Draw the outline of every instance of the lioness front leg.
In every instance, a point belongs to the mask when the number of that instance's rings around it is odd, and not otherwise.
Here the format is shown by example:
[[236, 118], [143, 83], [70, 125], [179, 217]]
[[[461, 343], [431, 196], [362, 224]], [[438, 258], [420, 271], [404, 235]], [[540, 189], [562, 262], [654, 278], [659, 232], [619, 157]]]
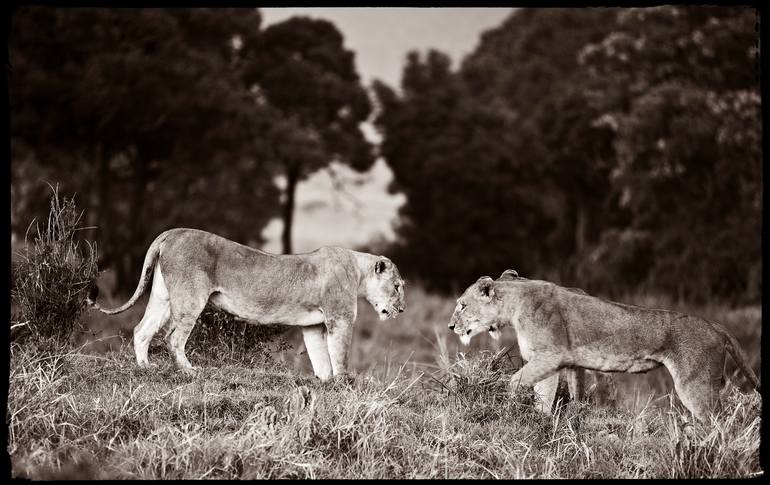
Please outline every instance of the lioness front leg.
[[348, 369], [350, 346], [352, 342], [353, 332], [353, 324], [345, 320], [335, 320], [329, 327], [327, 335], [327, 343], [332, 372], [334, 376], [346, 374]]
[[574, 367], [566, 369], [566, 375], [570, 396], [573, 401], [579, 401], [584, 399], [584, 392], [585, 370], [582, 368]]
[[556, 394], [558, 388], [560, 374], [557, 372], [549, 377], [534, 384], [534, 390], [537, 398], [536, 407], [541, 411], [547, 414], [551, 414]]
[[315, 375], [322, 381], [326, 381], [330, 379], [332, 375], [332, 368], [326, 341], [326, 328], [323, 324], [306, 327], [302, 328], [303, 337], [306, 349]]
[[[528, 362], [511, 377], [510, 387], [511, 391], [515, 393], [521, 387], [531, 387], [541, 381], [545, 380], [555, 374], [559, 371], [559, 360], [555, 358], [543, 357], [539, 357]], [[548, 388], [553, 387], [556, 392], [552, 380], [545, 384]], [[554, 381], [558, 386], [558, 373], [557, 377]], [[546, 393], [545, 387], [542, 393]]]
[[[547, 414], [551, 414], [553, 407], [561, 376], [561, 372], [557, 372], [552, 375], [534, 384], [534, 390], [537, 397], [540, 410]], [[583, 400], [584, 374], [583, 368], [568, 368], [563, 370], [568, 384], [570, 398], [574, 401]]]

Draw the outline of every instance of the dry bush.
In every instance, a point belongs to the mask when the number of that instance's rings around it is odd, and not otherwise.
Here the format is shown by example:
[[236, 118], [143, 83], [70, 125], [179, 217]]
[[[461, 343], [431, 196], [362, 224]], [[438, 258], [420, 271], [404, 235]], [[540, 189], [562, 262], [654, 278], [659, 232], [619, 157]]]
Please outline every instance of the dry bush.
[[[26, 326], [26, 334], [39, 343], [51, 340], [56, 345], [65, 343], [79, 323], [79, 318], [84, 308], [87, 291], [95, 281], [98, 273], [96, 245], [84, 240], [84, 249], [80, 241], [75, 238], [83, 213], [77, 211], [73, 198], [59, 197], [58, 187], [53, 186], [47, 222], [43, 230], [36, 224], [36, 234], [32, 243], [28, 244], [25, 236], [25, 247], [18, 255], [18, 259], [13, 269], [13, 284], [12, 295], [20, 310], [12, 330], [18, 330]], [[15, 335], [18, 339], [24, 334], [17, 331]]]

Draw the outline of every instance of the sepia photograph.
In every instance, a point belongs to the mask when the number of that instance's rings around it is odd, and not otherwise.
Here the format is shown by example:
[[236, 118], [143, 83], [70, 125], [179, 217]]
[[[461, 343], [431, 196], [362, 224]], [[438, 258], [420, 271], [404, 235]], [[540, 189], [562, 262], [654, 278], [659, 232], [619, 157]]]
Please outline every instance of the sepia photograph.
[[745, 6], [671, 5], [637, 7], [355, 7], [125, 8], [24, 5], [11, 9], [7, 39], [10, 172], [10, 315], [5, 457], [8, 478], [40, 480], [255, 479], [474, 479], [763, 478], [761, 367], [762, 305], [762, 138], [759, 9]]

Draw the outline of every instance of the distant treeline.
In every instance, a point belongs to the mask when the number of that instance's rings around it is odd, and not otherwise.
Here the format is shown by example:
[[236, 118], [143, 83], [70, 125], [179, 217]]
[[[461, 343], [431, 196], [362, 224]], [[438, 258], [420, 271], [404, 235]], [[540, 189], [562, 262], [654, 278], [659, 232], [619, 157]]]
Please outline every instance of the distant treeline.
[[431, 288], [450, 291], [464, 288], [481, 275], [497, 276], [508, 267], [530, 277], [552, 278], [614, 295], [641, 287], [689, 299], [723, 298], [756, 301], [761, 295], [761, 138], [757, 14], [753, 8], [667, 7], [636, 9], [519, 9], [501, 25], [483, 34], [478, 48], [454, 71], [447, 56], [439, 52], [408, 56], [399, 93], [382, 84], [375, 86], [382, 108], [376, 121], [384, 134], [381, 151], [396, 175], [392, 188], [407, 195], [394, 254], [406, 274], [418, 275]]
[[[682, 298], [756, 300], [760, 294], [761, 146], [757, 13], [746, 7], [664, 7], [637, 9], [518, 9], [500, 26], [483, 34], [478, 47], [454, 70], [447, 55], [434, 51], [407, 56], [400, 90], [377, 82], [371, 98], [356, 73], [354, 57], [337, 28], [328, 21], [297, 17], [263, 29], [257, 9], [130, 9], [23, 7], [13, 12], [9, 42], [12, 158], [12, 226], [21, 235], [33, 216], [46, 214], [48, 182], [56, 182], [86, 210], [87, 224], [98, 227], [82, 235], [98, 242], [101, 269], [115, 268], [119, 292], [133, 289], [148, 244], [160, 231], [177, 225], [205, 229], [248, 244], [259, 244], [266, 221], [278, 215], [284, 220], [283, 249], [290, 252], [295, 189], [300, 180], [334, 160], [365, 171], [380, 152], [396, 176], [391, 189], [407, 195], [397, 226], [398, 243], [387, 249], [407, 277], [441, 292], [458, 291], [483, 274], [495, 276], [509, 267], [528, 277], [550, 278], [613, 295], [637, 288], [654, 288]], [[373, 117], [384, 138], [377, 148], [364, 140], [359, 124]], [[274, 181], [278, 174], [287, 182], [279, 188]]]

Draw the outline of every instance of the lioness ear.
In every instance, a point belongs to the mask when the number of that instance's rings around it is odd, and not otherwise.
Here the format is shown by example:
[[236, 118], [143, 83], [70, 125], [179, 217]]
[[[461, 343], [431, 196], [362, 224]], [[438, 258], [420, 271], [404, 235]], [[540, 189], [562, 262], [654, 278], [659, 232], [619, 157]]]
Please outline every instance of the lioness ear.
[[375, 273], [378, 274], [382, 273], [385, 270], [386, 266], [386, 262], [383, 260], [378, 260], [375, 264]]
[[518, 278], [518, 274], [515, 270], [511, 269], [507, 269], [502, 273], [498, 279], [498, 281], [505, 281], [514, 280]]
[[486, 297], [491, 298], [494, 294], [493, 282], [491, 278], [487, 276], [478, 279], [478, 285], [479, 291], [482, 296]]

